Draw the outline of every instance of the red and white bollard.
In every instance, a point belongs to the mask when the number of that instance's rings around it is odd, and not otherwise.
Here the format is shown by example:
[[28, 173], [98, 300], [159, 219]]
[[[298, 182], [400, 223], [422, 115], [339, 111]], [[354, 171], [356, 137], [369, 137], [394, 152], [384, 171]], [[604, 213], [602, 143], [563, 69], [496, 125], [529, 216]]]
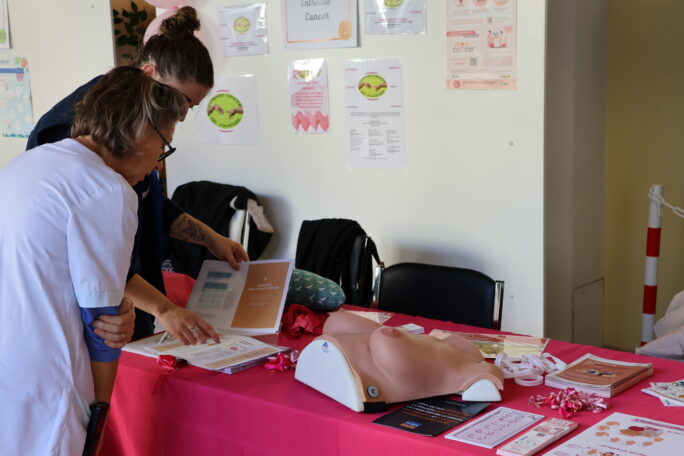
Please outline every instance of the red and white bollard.
[[653, 185], [650, 190], [649, 195], [649, 206], [647, 239], [644, 282], [642, 327], [642, 336], [641, 341], [642, 345], [652, 340], [654, 335], [653, 328], [655, 322], [658, 264], [660, 246], [661, 230], [661, 215], [662, 185]]

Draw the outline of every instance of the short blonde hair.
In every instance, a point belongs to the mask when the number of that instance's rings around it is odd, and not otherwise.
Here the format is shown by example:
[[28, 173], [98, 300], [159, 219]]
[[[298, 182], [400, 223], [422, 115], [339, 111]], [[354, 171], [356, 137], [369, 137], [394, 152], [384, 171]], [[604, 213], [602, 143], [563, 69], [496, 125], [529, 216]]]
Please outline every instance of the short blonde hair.
[[179, 120], [186, 113], [187, 107], [184, 95], [177, 90], [154, 80], [135, 67], [118, 67], [105, 74], [93, 87], [88, 90], [82, 100], [76, 104], [74, 121], [71, 128], [71, 137], [90, 135], [95, 142], [107, 148], [111, 155], [116, 158], [139, 155], [135, 148], [136, 144], [141, 138], [147, 125], [158, 129], [162, 129]]

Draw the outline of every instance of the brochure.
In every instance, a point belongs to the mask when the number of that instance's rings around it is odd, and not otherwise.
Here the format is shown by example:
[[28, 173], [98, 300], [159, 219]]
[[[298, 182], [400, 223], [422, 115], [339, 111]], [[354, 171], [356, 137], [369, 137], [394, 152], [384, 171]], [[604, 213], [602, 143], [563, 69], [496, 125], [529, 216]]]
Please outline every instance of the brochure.
[[496, 454], [502, 456], [531, 456], [567, 434], [577, 428], [578, 424], [574, 422], [557, 418], [551, 418], [538, 424], [531, 429], [498, 449]]
[[561, 444], [546, 454], [554, 456], [581, 455], [644, 456], [669, 456], [680, 455], [684, 446], [684, 426], [667, 423], [621, 413], [613, 413], [576, 436]]
[[642, 389], [642, 392], [652, 395], [661, 399], [666, 406], [684, 406], [684, 379], [672, 382], [667, 382], [651, 383], [649, 388]]
[[435, 436], [471, 418], [479, 413], [490, 404], [485, 402], [465, 402], [453, 400], [442, 397], [436, 397], [415, 401], [402, 408], [387, 414], [373, 421], [373, 423], [379, 424], [426, 436]]
[[545, 385], [557, 388], [565, 388], [572, 387], [579, 391], [596, 394], [602, 397], [612, 397], [650, 376], [654, 371], [651, 363], [634, 363], [605, 359], [588, 353], [567, 366], [564, 370], [546, 375]]
[[468, 340], [476, 345], [485, 358], [494, 359], [501, 352], [505, 353], [509, 359], [516, 360], [521, 360], [524, 355], [529, 354], [540, 355], [544, 350], [550, 339], [527, 336], [496, 334], [464, 333], [435, 329], [430, 332], [431, 335], [441, 339], [446, 337], [451, 334], [456, 334]]
[[491, 449], [528, 427], [545, 417], [542, 415], [511, 409], [506, 407], [498, 407], [492, 411], [446, 435], [445, 438], [483, 447]]
[[195, 312], [210, 323], [218, 331], [248, 335], [265, 334], [278, 332], [293, 265], [293, 260], [275, 260], [244, 262], [238, 271], [231, 268], [226, 262], [205, 259], [186, 307]]
[[205, 344], [184, 346], [174, 338], [161, 340], [165, 333], [160, 333], [152, 336], [131, 342], [122, 348], [125, 351], [151, 357], [156, 357], [162, 354], [167, 354], [186, 360], [189, 364], [208, 369], [231, 374], [266, 362], [267, 358], [280, 352], [289, 352], [290, 348], [265, 343], [259, 340], [246, 336], [226, 334], [220, 334], [221, 344], [210, 342]]

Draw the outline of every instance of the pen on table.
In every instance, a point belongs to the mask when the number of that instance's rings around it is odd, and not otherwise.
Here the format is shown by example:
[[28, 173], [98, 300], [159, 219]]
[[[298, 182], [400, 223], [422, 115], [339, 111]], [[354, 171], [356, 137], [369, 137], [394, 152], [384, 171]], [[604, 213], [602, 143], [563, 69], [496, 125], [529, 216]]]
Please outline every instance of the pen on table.
[[167, 331], [162, 336], [159, 342], [160, 344], [163, 343], [173, 336]]

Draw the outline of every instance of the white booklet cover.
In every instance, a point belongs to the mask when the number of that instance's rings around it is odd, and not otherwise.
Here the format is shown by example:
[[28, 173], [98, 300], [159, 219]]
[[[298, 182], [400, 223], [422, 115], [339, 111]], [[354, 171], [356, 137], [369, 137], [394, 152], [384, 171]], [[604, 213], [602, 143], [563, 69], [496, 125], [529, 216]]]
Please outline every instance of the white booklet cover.
[[684, 442], [684, 427], [681, 426], [616, 412], [605, 418], [576, 436], [545, 454], [555, 456], [580, 455], [645, 456], [673, 456], [683, 454]]
[[505, 407], [499, 407], [473, 421], [471, 421], [446, 435], [445, 438], [483, 447], [488, 448], [493, 448], [504, 441], [542, 419], [543, 415], [526, 412]]
[[278, 332], [293, 267], [293, 260], [273, 260], [244, 262], [238, 271], [233, 269], [225, 262], [205, 259], [186, 307], [195, 312], [210, 323], [218, 331], [249, 335], [266, 334]]

